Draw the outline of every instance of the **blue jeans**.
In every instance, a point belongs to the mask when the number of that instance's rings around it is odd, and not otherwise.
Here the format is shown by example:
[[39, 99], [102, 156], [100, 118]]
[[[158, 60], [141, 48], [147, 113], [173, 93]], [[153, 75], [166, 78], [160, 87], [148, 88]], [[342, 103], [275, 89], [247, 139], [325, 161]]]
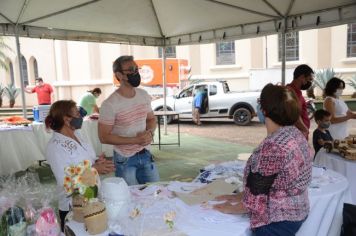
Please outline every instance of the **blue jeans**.
[[146, 149], [142, 154], [137, 153], [130, 157], [125, 157], [121, 155], [114, 151], [114, 158], [113, 158], [116, 169], [115, 174], [116, 177], [120, 177], [124, 178], [127, 184], [130, 185], [144, 184], [148, 182], [156, 182], [160, 180], [158, 170], [154, 162], [152, 154]]
[[298, 231], [305, 220], [304, 218], [304, 220], [295, 222], [293, 221], [288, 221], [274, 222], [270, 224], [256, 228], [253, 231], [253, 236], [295, 236], [295, 235]]

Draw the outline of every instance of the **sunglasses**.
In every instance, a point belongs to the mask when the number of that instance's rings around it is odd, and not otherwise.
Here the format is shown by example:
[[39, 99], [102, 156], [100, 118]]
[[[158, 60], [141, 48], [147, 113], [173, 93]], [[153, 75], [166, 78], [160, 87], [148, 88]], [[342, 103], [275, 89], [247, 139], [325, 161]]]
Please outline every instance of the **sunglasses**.
[[140, 71], [138, 70], [142, 68], [136, 67], [131, 67], [127, 69], [123, 69], [119, 72], [124, 72], [137, 73]]

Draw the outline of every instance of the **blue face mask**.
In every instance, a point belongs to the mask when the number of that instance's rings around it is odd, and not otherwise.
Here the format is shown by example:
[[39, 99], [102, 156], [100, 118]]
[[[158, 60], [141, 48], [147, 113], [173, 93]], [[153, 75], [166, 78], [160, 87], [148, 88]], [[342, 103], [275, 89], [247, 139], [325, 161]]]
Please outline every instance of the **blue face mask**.
[[257, 106], [257, 115], [259, 119], [260, 122], [264, 124], [265, 124], [265, 117], [261, 109], [261, 105], [259, 103]]
[[329, 128], [331, 123], [329, 122], [322, 122], [321, 124], [320, 122], [320, 127], [326, 129], [328, 129]]
[[83, 119], [82, 117], [72, 117], [72, 120], [70, 121], [70, 125], [76, 129], [80, 129], [82, 127]]

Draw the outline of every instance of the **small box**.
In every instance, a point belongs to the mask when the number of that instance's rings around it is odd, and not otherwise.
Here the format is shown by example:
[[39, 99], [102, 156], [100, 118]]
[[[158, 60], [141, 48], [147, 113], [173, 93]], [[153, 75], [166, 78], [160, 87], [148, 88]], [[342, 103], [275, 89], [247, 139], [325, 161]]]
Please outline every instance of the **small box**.
[[48, 114], [50, 109], [51, 105], [37, 105], [39, 106], [34, 106], [33, 111], [33, 113], [34, 121], [39, 122], [43, 122]]

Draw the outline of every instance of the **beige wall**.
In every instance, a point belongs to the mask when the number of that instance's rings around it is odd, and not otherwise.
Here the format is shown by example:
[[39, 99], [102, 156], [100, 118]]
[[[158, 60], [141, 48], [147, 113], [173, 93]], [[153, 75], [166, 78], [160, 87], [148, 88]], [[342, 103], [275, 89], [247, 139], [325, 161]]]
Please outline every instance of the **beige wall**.
[[[33, 59], [37, 59], [39, 75], [47, 82], [55, 86], [55, 99], [73, 99], [77, 101], [86, 90], [96, 87], [102, 88], [103, 94], [99, 99], [99, 104], [115, 89], [112, 84], [112, 62], [121, 55], [133, 55], [137, 59], [158, 58], [158, 47], [139, 46], [112, 44], [51, 40], [20, 38], [22, 53], [26, 58], [31, 86], [34, 82]], [[235, 41], [236, 64], [232, 65], [216, 65], [216, 49], [215, 44], [208, 44], [185, 46], [178, 46], [176, 50], [177, 58], [187, 59], [192, 67], [191, 74], [193, 79], [224, 79], [228, 81], [232, 90], [245, 90], [250, 88], [250, 69], [280, 68], [281, 64], [278, 60], [278, 35], [269, 36]], [[287, 62], [287, 68], [293, 68], [302, 63], [307, 63], [315, 69], [332, 68], [338, 73], [342, 74], [343, 78], [347, 79], [356, 73], [356, 58], [346, 58], [347, 25], [315, 30], [302, 31], [299, 33], [300, 47], [298, 61]], [[20, 79], [14, 38], [8, 37], [7, 42], [15, 52], [9, 53], [9, 59], [13, 63], [16, 86], [20, 88]], [[10, 80], [9, 73], [0, 68], [0, 82], [7, 84]], [[31, 106], [37, 103], [36, 94], [26, 94], [26, 103]], [[348, 86], [346, 93], [353, 93], [352, 89]], [[20, 95], [17, 100], [17, 105], [21, 105]]]

